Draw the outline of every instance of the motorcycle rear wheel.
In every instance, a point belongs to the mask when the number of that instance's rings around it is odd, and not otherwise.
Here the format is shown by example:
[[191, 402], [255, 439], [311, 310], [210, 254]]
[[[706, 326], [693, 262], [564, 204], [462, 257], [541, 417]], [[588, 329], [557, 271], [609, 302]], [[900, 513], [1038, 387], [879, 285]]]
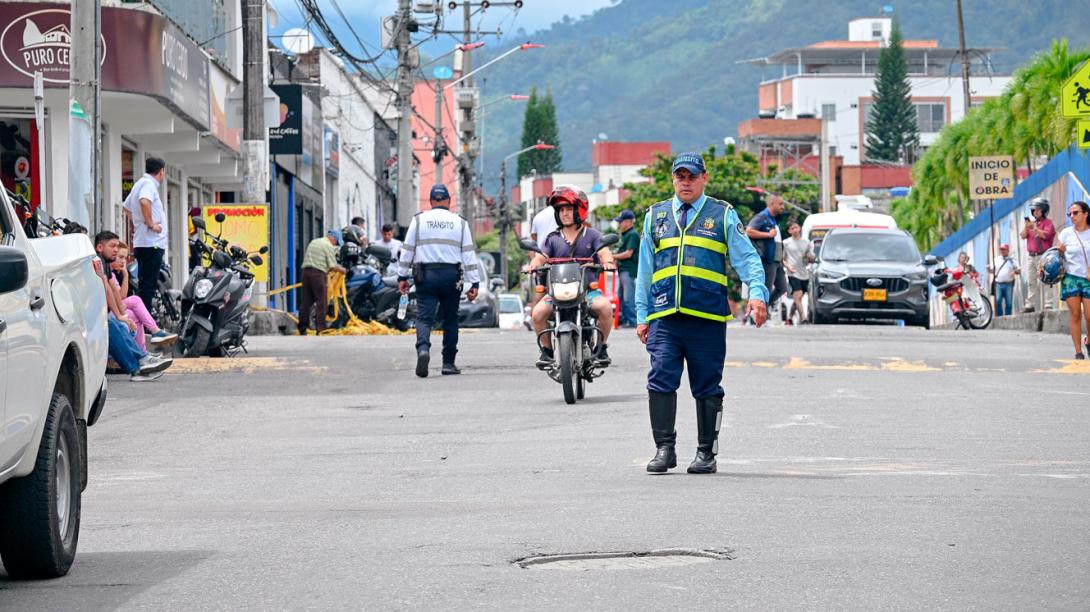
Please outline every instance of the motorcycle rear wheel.
[[571, 334], [565, 333], [558, 335], [556, 357], [560, 367], [560, 376], [565, 402], [573, 405], [576, 401], [576, 379], [577, 375], [574, 360], [574, 348]]

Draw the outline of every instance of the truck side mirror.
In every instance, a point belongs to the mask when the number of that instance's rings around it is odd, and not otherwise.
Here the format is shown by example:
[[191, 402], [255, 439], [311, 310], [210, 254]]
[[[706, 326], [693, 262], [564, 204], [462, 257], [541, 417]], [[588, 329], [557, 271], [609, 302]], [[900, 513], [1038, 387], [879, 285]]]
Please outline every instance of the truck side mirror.
[[25, 253], [13, 247], [0, 246], [0, 294], [11, 292], [22, 288], [26, 285], [29, 274], [27, 259]]

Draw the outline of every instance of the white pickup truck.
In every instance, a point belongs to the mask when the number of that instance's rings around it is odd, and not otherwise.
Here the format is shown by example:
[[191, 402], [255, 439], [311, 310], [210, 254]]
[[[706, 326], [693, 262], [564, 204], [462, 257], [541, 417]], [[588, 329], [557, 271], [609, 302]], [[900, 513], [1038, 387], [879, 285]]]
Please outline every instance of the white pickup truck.
[[106, 399], [105, 367], [108, 345], [105, 291], [93, 267], [94, 249], [86, 234], [27, 239], [5, 190], [0, 189], [0, 557], [11, 578], [44, 578], [65, 575], [74, 560], [80, 523], [81, 495], [87, 481], [87, 427], [97, 421]]

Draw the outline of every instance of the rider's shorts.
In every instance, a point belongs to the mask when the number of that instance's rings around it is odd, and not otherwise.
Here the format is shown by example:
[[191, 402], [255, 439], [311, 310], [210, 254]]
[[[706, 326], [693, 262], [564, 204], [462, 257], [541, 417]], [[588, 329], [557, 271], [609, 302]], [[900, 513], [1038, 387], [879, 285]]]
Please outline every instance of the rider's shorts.
[[1090, 279], [1079, 277], [1072, 275], [1065, 275], [1062, 281], [1061, 288], [1061, 299], [1065, 300], [1071, 297], [1080, 297], [1086, 299], [1090, 299]]

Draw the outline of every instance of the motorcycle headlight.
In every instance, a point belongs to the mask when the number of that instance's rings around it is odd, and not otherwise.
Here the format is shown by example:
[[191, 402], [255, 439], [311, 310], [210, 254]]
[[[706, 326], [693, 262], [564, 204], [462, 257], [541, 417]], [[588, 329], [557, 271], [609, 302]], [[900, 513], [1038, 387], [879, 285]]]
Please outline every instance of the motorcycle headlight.
[[552, 296], [555, 300], [562, 301], [567, 301], [574, 300], [579, 295], [579, 281], [574, 282], [560, 283], [552, 283]]
[[199, 299], [205, 299], [211, 291], [213, 287], [212, 281], [208, 279], [199, 279], [194, 286], [194, 296]]

